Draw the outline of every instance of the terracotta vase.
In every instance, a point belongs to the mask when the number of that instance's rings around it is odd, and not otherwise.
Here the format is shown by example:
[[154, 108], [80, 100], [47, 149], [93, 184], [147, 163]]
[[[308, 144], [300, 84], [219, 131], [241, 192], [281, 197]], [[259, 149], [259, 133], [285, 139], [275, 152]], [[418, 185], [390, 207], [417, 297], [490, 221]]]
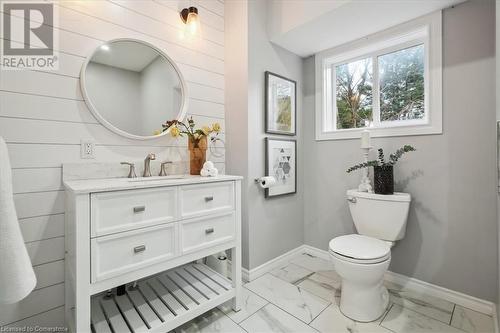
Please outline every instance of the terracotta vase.
[[189, 140], [188, 147], [190, 155], [190, 175], [200, 175], [200, 172], [206, 160], [207, 143], [207, 139], [208, 138], [204, 137], [198, 140]]

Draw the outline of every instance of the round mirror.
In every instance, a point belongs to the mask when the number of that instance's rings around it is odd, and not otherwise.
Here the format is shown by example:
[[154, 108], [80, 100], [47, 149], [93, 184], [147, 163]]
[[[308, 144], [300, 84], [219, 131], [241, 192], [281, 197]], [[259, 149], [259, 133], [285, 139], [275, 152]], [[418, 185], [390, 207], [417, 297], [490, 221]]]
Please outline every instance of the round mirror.
[[121, 135], [136, 139], [145, 139], [156, 138], [167, 133], [161, 133], [162, 126], [167, 120], [176, 119], [181, 120], [185, 117], [186, 103], [186, 86], [180, 71], [171, 59], [162, 51], [150, 44], [135, 39], [115, 39], [99, 46], [87, 60], [83, 66], [81, 76], [81, 87], [84, 98], [88, 106], [94, 115], [104, 126]]

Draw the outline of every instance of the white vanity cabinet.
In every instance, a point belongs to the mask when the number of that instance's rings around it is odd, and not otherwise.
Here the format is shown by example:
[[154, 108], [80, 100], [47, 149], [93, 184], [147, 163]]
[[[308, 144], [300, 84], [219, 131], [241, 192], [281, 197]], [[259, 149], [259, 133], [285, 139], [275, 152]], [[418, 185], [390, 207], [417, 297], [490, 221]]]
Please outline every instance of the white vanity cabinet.
[[[133, 180], [120, 178], [66, 181], [66, 322], [72, 332], [166, 332], [233, 298], [233, 308], [238, 311], [241, 294], [241, 217], [240, 176], [221, 176], [213, 178], [204, 178], [197, 176], [186, 176], [176, 179], [137, 179]], [[231, 250], [231, 279], [222, 276], [199, 262], [199, 259], [225, 250]], [[125, 295], [117, 295], [114, 288], [126, 284]], [[113, 289], [111, 295], [107, 294], [108, 289]]]

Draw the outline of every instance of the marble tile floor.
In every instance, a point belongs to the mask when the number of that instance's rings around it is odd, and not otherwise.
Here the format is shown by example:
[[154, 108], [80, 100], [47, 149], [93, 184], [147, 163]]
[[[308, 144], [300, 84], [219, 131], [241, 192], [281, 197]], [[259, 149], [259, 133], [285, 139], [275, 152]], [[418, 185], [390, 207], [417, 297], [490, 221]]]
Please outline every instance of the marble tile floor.
[[340, 278], [335, 272], [331, 262], [304, 253], [295, 257], [288, 263], [246, 284], [243, 290], [243, 309], [237, 313], [232, 311], [230, 303], [225, 304], [216, 309], [212, 310], [176, 329], [176, 333], [198, 332], [207, 333], [231, 333], [235, 332], [262, 333], [272, 332], [293, 333], [311, 332], [320, 333], [424, 333], [428, 332], [441, 333], [494, 333], [494, 326], [492, 317], [429, 295], [424, 295], [406, 290], [395, 284], [386, 283], [392, 301], [387, 311], [381, 318], [371, 323], [358, 323], [344, 316], [339, 310], [340, 290]]

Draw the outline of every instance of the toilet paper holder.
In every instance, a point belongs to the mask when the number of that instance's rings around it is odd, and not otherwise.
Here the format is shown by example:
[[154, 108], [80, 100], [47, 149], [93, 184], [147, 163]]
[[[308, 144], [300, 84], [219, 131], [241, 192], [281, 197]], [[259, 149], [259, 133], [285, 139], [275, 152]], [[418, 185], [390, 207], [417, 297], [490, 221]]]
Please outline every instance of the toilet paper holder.
[[275, 185], [276, 183], [276, 179], [272, 176], [262, 176], [264, 177], [255, 178], [254, 181], [257, 185], [258, 184], [261, 188], [266, 189]]

